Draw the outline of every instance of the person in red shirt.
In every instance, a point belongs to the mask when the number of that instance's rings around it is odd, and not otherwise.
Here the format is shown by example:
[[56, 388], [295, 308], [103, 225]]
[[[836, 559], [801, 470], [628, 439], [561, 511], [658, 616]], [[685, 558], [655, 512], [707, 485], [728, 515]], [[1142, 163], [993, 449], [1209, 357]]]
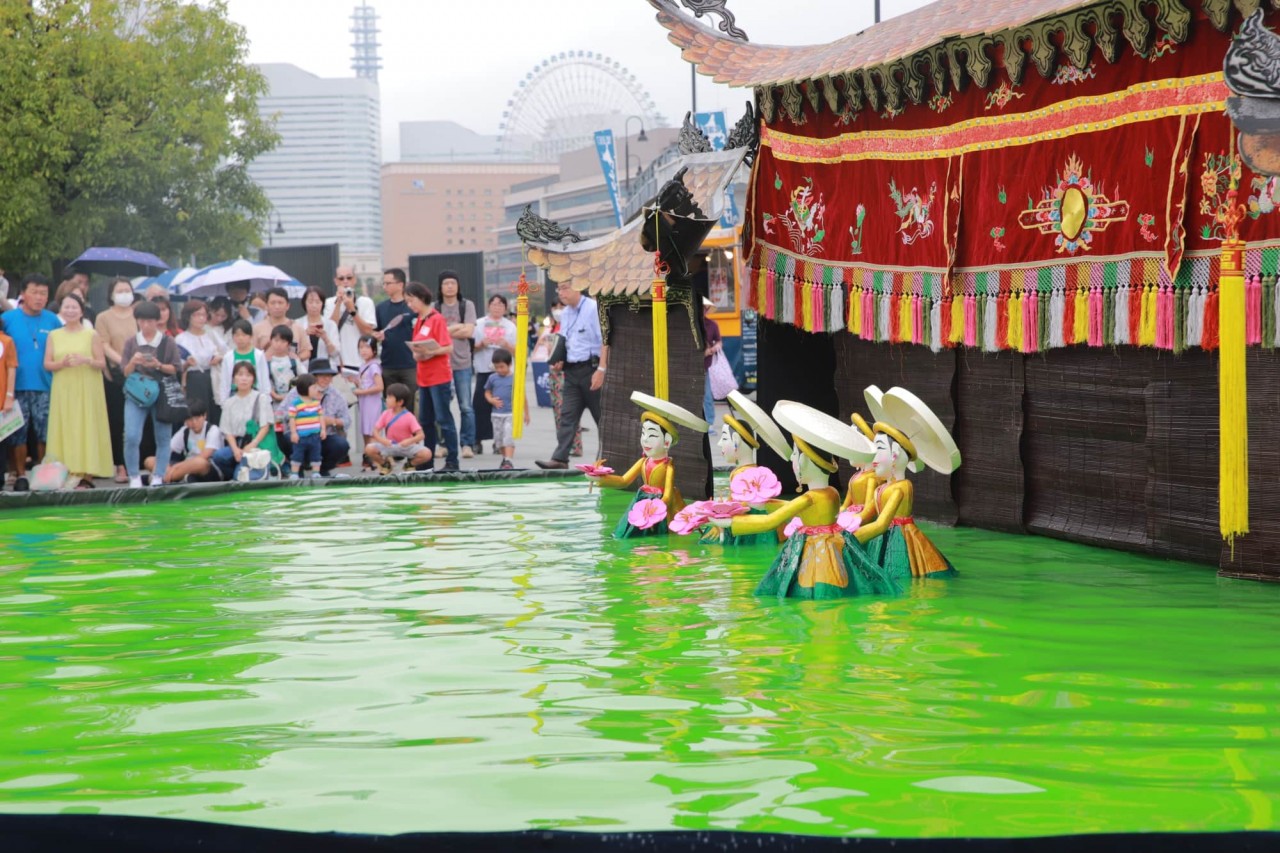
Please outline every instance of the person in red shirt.
[[458, 433], [452, 418], [450, 406], [453, 386], [450, 356], [453, 349], [453, 340], [444, 316], [433, 307], [434, 297], [426, 285], [412, 281], [405, 289], [405, 302], [416, 316], [413, 326], [413, 334], [409, 344], [416, 362], [419, 393], [420, 422], [424, 428], [427, 448], [436, 447], [439, 438], [446, 449], [445, 471], [459, 471]]

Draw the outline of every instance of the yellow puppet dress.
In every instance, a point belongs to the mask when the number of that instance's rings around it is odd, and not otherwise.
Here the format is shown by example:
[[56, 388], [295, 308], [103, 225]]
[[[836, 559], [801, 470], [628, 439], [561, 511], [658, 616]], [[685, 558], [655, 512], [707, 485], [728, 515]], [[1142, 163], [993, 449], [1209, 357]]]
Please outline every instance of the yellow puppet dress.
[[[684, 507], [683, 499], [675, 483], [675, 470], [673, 461], [669, 456], [658, 459], [642, 457], [623, 475], [607, 475], [599, 479], [600, 486], [612, 488], [627, 488], [643, 474], [642, 482], [626, 512], [620, 520], [614, 531], [614, 537], [620, 539], [668, 533], [668, 524], [677, 512]], [[666, 519], [646, 529], [636, 528], [628, 519], [631, 508], [641, 501], [660, 497], [667, 506]]]
[[836, 489], [828, 487], [809, 491], [766, 514], [753, 516], [739, 516], [733, 520], [731, 530], [736, 535], [758, 534], [777, 529], [793, 518], [799, 517], [801, 523], [784, 545], [767, 573], [755, 590], [755, 595], [811, 599], [829, 599], [871, 594], [895, 594], [900, 588], [883, 574], [878, 566], [864, 559], [857, 562], [851, 561], [844, 540], [844, 531], [836, 524], [840, 503], [840, 494]]
[[862, 514], [862, 525], [849, 538], [853, 540], [846, 549], [852, 561], [866, 571], [876, 570], [899, 583], [921, 578], [937, 579], [955, 577], [957, 572], [948, 560], [916, 525], [912, 516], [913, 500], [913, 485], [909, 480], [903, 479], [885, 483], [877, 487]]

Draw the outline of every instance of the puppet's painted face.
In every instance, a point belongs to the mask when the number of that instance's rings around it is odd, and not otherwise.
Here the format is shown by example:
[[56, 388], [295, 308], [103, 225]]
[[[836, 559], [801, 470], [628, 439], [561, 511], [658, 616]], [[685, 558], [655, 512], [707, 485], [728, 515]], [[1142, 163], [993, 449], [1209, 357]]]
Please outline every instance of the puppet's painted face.
[[728, 465], [737, 465], [741, 460], [741, 436], [726, 423], [722, 427], [717, 445], [722, 457]]
[[650, 459], [661, 459], [667, 457], [672, 438], [658, 425], [648, 420], [642, 423], [641, 434], [641, 446], [643, 454]]
[[884, 479], [890, 479], [893, 474], [898, 454], [902, 452], [898, 445], [886, 435], [881, 433], [876, 435], [874, 444], [875, 448], [875, 455], [871, 464], [877, 477]]

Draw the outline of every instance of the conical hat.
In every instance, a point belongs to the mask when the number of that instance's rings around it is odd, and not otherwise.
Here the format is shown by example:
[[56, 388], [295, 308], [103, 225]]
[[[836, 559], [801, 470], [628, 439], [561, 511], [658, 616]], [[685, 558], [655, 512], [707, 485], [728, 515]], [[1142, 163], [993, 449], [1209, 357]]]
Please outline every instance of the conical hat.
[[885, 412], [882, 401], [884, 393], [877, 385], [868, 385], [864, 391], [864, 398], [868, 406], [871, 416], [871, 422], [874, 423], [878, 421], [887, 421]]
[[733, 390], [728, 396], [727, 400], [730, 405], [751, 428], [759, 439], [763, 441], [781, 458], [786, 459], [790, 456], [791, 446], [775, 422], [754, 402], [737, 390]]
[[870, 461], [874, 456], [874, 446], [852, 426], [811, 407], [792, 401], [778, 401], [773, 410], [773, 416], [778, 424], [813, 447], [860, 464]]
[[914, 445], [919, 460], [929, 467], [943, 474], [950, 474], [961, 465], [961, 457], [958, 447], [947, 429], [927, 405], [911, 392], [896, 386], [883, 395], [885, 421], [902, 432]]
[[702, 433], [707, 433], [711, 426], [700, 417], [675, 404], [635, 390], [631, 395], [631, 401], [647, 411], [652, 412], [665, 418], [674, 424]]

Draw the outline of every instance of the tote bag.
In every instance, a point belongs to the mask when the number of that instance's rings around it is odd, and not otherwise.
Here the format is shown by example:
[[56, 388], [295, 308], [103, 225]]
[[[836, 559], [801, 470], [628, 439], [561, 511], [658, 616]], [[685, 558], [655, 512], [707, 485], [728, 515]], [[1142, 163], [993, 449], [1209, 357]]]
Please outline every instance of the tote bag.
[[708, 381], [711, 385], [713, 399], [723, 400], [733, 391], [737, 390], [738, 386], [736, 377], [723, 352], [718, 350], [713, 356], [711, 365], [708, 369]]

